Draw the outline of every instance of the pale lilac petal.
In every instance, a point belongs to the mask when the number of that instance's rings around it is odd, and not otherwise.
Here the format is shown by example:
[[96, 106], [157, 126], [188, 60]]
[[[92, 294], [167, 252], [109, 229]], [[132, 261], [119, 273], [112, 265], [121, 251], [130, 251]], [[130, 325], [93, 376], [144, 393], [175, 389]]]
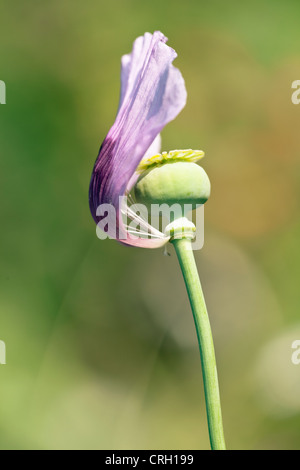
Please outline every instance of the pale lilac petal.
[[[100, 152], [95, 164], [90, 185], [90, 207], [94, 219], [98, 224], [97, 208], [100, 204], [107, 203], [113, 204], [117, 211], [119, 210], [119, 200], [135, 181], [135, 170], [152, 143], [157, 148], [159, 134], [166, 124], [175, 118], [185, 105], [186, 101], [186, 93], [184, 81], [179, 70], [174, 67], [172, 63], [176, 56], [176, 52], [164, 43], [168, 40], [159, 31], [153, 34], [147, 33], [142, 37], [137, 38], [134, 43], [132, 53], [122, 57], [120, 105], [116, 119], [101, 147]], [[117, 215], [118, 238], [124, 243], [135, 246], [153, 247], [165, 243], [165, 240], [134, 238], [127, 232], [119, 215]]]

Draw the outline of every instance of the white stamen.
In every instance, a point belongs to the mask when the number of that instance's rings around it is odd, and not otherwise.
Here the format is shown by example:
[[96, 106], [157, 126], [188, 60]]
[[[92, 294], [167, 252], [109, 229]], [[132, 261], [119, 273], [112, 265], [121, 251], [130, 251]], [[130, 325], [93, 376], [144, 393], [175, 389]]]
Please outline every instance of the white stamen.
[[[125, 199], [121, 207], [121, 214], [135, 222], [136, 226], [133, 227], [124, 222], [124, 226], [129, 233], [139, 236], [157, 239], [164, 239], [168, 240], [168, 237], [150, 224], [143, 218], [135, 212], [132, 208], [128, 206]], [[129, 194], [126, 196], [133, 202], [132, 196]]]

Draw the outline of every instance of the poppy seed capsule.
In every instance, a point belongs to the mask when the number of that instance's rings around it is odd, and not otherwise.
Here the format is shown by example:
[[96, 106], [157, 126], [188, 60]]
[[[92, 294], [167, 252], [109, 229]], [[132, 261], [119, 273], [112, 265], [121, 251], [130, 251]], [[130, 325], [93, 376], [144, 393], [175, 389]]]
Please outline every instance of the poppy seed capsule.
[[170, 161], [170, 162], [150, 168], [142, 173], [134, 188], [134, 194], [137, 202], [145, 205], [149, 211], [152, 204], [167, 204], [170, 206], [174, 204], [179, 204], [182, 208], [187, 204], [191, 206], [191, 210], [206, 202], [210, 195], [211, 185], [208, 177], [204, 169], [197, 164], [192, 162], [176, 161]]

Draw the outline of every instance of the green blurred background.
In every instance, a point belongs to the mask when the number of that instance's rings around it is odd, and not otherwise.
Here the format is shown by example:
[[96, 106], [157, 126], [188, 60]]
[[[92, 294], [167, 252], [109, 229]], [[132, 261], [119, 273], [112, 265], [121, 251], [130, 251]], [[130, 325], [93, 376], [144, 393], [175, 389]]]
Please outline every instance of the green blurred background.
[[300, 449], [300, 367], [291, 363], [292, 341], [300, 339], [299, 286], [300, 270], [299, 141], [300, 107], [291, 103], [291, 83], [300, 78], [300, 5], [297, 0], [208, 1], [157, 0], [147, 1], [127, 0], [95, 1], [53, 0], [49, 2], [6, 0], [0, 6], [0, 79], [7, 83], [7, 104], [0, 107], [1, 190], [0, 337], [7, 345], [7, 365], [0, 365], [0, 448], [10, 449], [209, 449], [200, 363], [192, 317], [174, 252], [168, 257], [160, 250], [130, 249], [110, 240], [98, 241], [88, 205], [89, 179], [99, 146], [113, 122], [118, 105], [120, 56], [130, 51], [135, 38], [147, 31], [161, 30], [179, 55], [175, 62], [186, 80], [189, 100], [182, 114], [163, 131], [163, 151], [178, 148], [202, 148], [207, 154], [202, 163], [212, 181], [212, 196], [205, 208], [205, 246], [196, 256], [213, 328], [218, 365], [227, 448], [235, 449]]

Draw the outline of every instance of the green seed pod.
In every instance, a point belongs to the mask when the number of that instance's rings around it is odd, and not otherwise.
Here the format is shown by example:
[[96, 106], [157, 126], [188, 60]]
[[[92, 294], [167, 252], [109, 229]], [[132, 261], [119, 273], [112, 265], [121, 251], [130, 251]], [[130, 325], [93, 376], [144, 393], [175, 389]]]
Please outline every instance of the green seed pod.
[[145, 205], [149, 210], [152, 204], [167, 204], [170, 206], [174, 204], [179, 204], [182, 206], [189, 204], [193, 210], [199, 205], [205, 203], [209, 197], [211, 188], [209, 179], [204, 169], [194, 162], [188, 161], [170, 160], [157, 165], [152, 165], [150, 168], [143, 171], [134, 188], [134, 194], [137, 202]]

